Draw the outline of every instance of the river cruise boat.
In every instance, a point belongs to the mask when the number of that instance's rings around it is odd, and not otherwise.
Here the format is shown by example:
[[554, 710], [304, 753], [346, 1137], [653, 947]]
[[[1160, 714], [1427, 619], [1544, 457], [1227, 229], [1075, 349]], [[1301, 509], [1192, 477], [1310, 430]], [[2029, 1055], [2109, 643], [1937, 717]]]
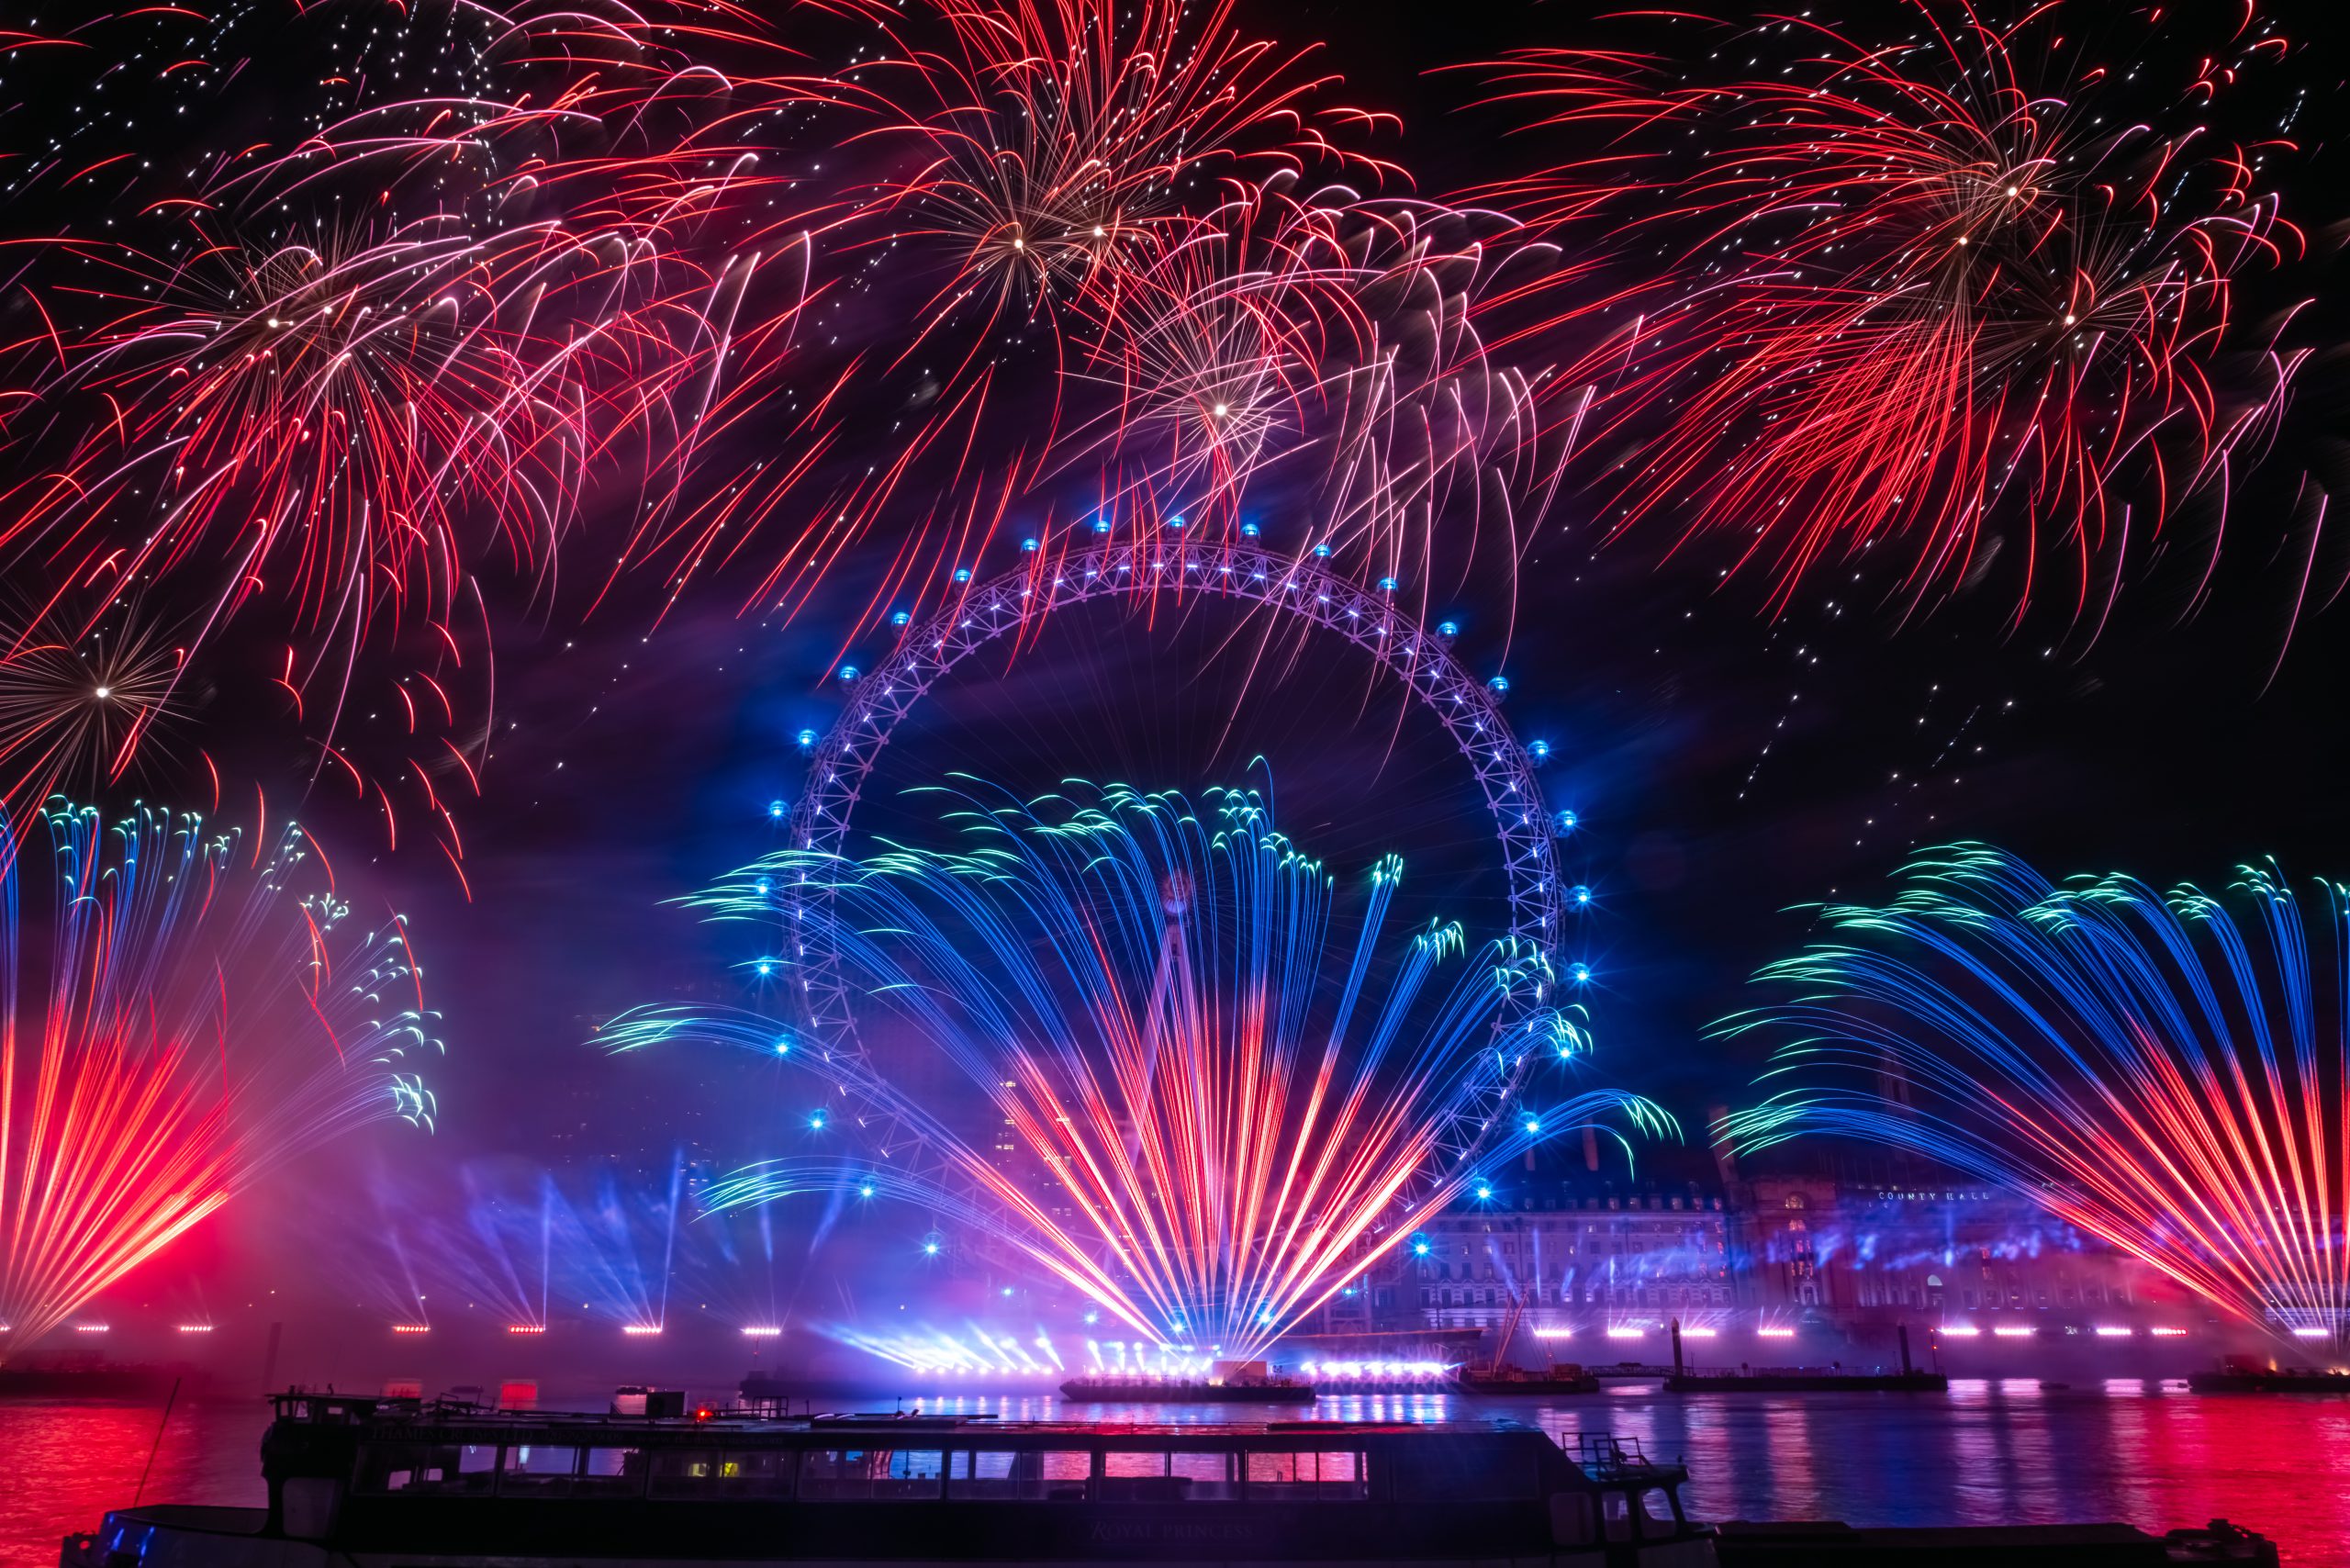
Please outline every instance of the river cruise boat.
[[1592, 1439], [1571, 1452], [1538, 1428], [1505, 1421], [1419, 1425], [1331, 1422], [1214, 1424], [1007, 1423], [963, 1417], [857, 1416], [775, 1419], [693, 1411], [677, 1419], [506, 1411], [434, 1402], [294, 1393], [282, 1395], [262, 1445], [265, 1508], [151, 1505], [111, 1511], [97, 1532], [66, 1540], [62, 1568], [688, 1568], [822, 1564], [1428, 1563], [1513, 1561], [1579, 1568], [1703, 1568], [1716, 1562], [1713, 1534], [1684, 1515], [1681, 1466], [1650, 1462], [1633, 1445]]

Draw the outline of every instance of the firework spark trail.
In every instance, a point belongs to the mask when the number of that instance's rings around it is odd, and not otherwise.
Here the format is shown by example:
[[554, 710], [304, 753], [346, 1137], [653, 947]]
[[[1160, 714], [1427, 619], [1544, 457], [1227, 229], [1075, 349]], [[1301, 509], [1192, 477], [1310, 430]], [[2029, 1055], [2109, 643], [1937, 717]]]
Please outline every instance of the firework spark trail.
[[2141, 549], [2187, 498], [2224, 493], [2229, 470], [2257, 458], [2302, 360], [2238, 318], [2235, 284], [2247, 270], [2299, 255], [2303, 240], [2259, 181], [2286, 140], [2225, 145], [2202, 124], [2216, 84], [2233, 83], [2284, 40], [2240, 37], [2183, 85], [2176, 129], [2138, 119], [2102, 65], [2043, 92], [2023, 61], [2066, 59], [2086, 19], [2079, 6], [2042, 5], [2009, 28], [1987, 23], [1964, 0], [1911, 0], [1917, 31], [1880, 47], [1804, 19], [1778, 18], [1737, 39], [1743, 70], [1721, 78], [1656, 55], [1528, 50], [1494, 67], [1494, 95], [1602, 147], [1576, 162], [1482, 191], [1554, 239], [1613, 245], [1657, 276], [1609, 298], [1579, 298], [1561, 313], [1581, 331], [1617, 322], [1563, 376], [1601, 385], [1593, 443], [1630, 453], [1606, 479], [1616, 533], [1666, 514], [1680, 519], [1684, 539], [1718, 532], [1747, 539], [1739, 559], [1772, 574], [1775, 606], [1820, 565], [1892, 542], [1906, 552], [1901, 594], [1914, 603], [1964, 582], [1995, 536], [2019, 534], [2020, 615], [2049, 566], [2068, 562], [2080, 619], [2109, 557], [2130, 549], [2123, 500], [2143, 495]]
[[[9, 192], [40, 196], [54, 223], [0, 250], [39, 330], [3, 348], [17, 390], [0, 408], [0, 435], [19, 457], [18, 476], [0, 502], [0, 558], [39, 587], [40, 625], [78, 655], [132, 593], [176, 628], [187, 671], [231, 628], [269, 617], [288, 644], [277, 682], [316, 748], [317, 767], [379, 803], [396, 846], [399, 810], [423, 812], [453, 860], [463, 846], [441, 775], [454, 766], [477, 790], [492, 715], [476, 710], [491, 683], [482, 572], [552, 608], [565, 539], [590, 506], [612, 510], [633, 480], [632, 528], [658, 534], [690, 476], [700, 433], [725, 394], [763, 386], [789, 336], [789, 305], [774, 305], [750, 332], [730, 330], [756, 262], [723, 256], [708, 272], [616, 212], [559, 210], [539, 174], [575, 147], [599, 143], [593, 51], [560, 60], [565, 36], [619, 37], [571, 13], [528, 5], [406, 13], [358, 28], [301, 16], [278, 37], [259, 6], [235, 8], [214, 21], [169, 6], [89, 20], [60, 40], [88, 77], [57, 93], [55, 158], [21, 172]], [[282, 145], [155, 147], [133, 105], [110, 112], [106, 89], [168, 59], [160, 95], [183, 129], [213, 123], [220, 88], [260, 54], [303, 80], [313, 52], [328, 72], [290, 114], [310, 127]], [[403, 734], [353, 737], [361, 682], [408, 719]], [[86, 152], [119, 186], [66, 175]], [[29, 775], [9, 802], [21, 813], [42, 798]]]
[[55, 628], [35, 622], [11, 642], [0, 642], [0, 822], [9, 851], [33, 831], [33, 821], [51, 796], [92, 791], [123, 778], [157, 730], [169, 727], [181, 716], [173, 694], [186, 650], [170, 645], [152, 627], [133, 623], [125, 636], [86, 639], [84, 651]]
[[113, 823], [60, 801], [41, 816], [50, 851], [31, 896], [50, 972], [28, 995], [19, 965], [19, 854], [9, 845], [0, 943], [6, 1015], [0, 1022], [0, 1318], [13, 1326], [6, 1349], [20, 1350], [285, 1159], [367, 1121], [393, 1115], [430, 1129], [436, 1111], [418, 1070], [441, 1054], [403, 922], [357, 933], [307, 834], [291, 824], [267, 855], [246, 849], [240, 834], [150, 810]]
[[[453, 860], [463, 855], [448, 763], [476, 789], [487, 755], [492, 583], [551, 609], [565, 560], [594, 559], [578, 599], [595, 610], [638, 575], [666, 578], [656, 618], [707, 573], [739, 571], [745, 610], [791, 616], [841, 567], [881, 567], [856, 626], [956, 599], [1022, 516], [1048, 560], [1107, 521], [1141, 538], [1170, 523], [1235, 530], [1251, 481], [1310, 486], [1315, 518], [1296, 551], [1358, 550], [1364, 576], [1432, 579], [1447, 539], [1501, 538], [1513, 562], [1556, 480], [1536, 377], [1485, 361], [1485, 313], [1516, 303], [1539, 245], [1496, 246], [1508, 220], [1392, 195], [1409, 178], [1367, 149], [1386, 118], [1347, 106], [1304, 48], [1249, 37], [1230, 6], [962, 0], [710, 9], [662, 1], [603, 13], [521, 0], [503, 7], [413, 8], [359, 28], [305, 16], [269, 37], [264, 6], [204, 18], [164, 6], [78, 25], [58, 39], [84, 74], [55, 89], [56, 144], [8, 187], [52, 221], [0, 249], [25, 308], [0, 429], [20, 468], [0, 505], [0, 547], [78, 657], [129, 592], [185, 644], [185, 677], [228, 634], [285, 637], [278, 685], [325, 778], [346, 778], [392, 836], [419, 812]], [[275, 141], [214, 147], [229, 83], [258, 60], [297, 67], [317, 59], [317, 84]], [[161, 119], [106, 94], [162, 60]], [[158, 157], [151, 125], [179, 121], [195, 139]], [[362, 732], [387, 698], [404, 734]], [[577, 546], [582, 522], [610, 519], [620, 534]]]
[[[1241, 1356], [1272, 1342], [1376, 1260], [1374, 1240], [1413, 1201], [1437, 1204], [1474, 1175], [1472, 1155], [1503, 1159], [1538, 1138], [1617, 1117], [1647, 1133], [1671, 1126], [1647, 1101], [1595, 1092], [1535, 1109], [1527, 1076], [1536, 1057], [1579, 1057], [1587, 1044], [1573, 1009], [1546, 1008], [1497, 1039], [1493, 1028], [1505, 994], [1543, 972], [1540, 956], [1497, 945], [1470, 956], [1459, 928], [1439, 924], [1412, 936], [1387, 975], [1385, 917], [1402, 867], [1391, 857], [1376, 867], [1351, 949], [1340, 954], [1328, 876], [1280, 834], [1254, 795], [1220, 791], [1203, 813], [1181, 798], [1112, 788], [1041, 809], [968, 801], [943, 821], [968, 846], [949, 853], [892, 848], [854, 864], [786, 851], [745, 869], [693, 902], [721, 919], [777, 923], [778, 889], [804, 878], [834, 881], [829, 915], [843, 972], [905, 1030], [905, 1047], [939, 1053], [968, 1079], [1035, 1171], [1012, 1170], [950, 1113], [919, 1102], [872, 1068], [755, 1014], [705, 1016], [650, 1008], [621, 1020], [610, 1036], [624, 1050], [689, 1036], [714, 1039], [811, 1070], [829, 1086], [843, 1126], [884, 1109], [913, 1131], [913, 1143], [856, 1164], [800, 1159], [751, 1167], [710, 1188], [704, 1202], [717, 1208], [854, 1185], [934, 1207], [992, 1238], [1154, 1339], [1197, 1335]], [[1446, 1107], [1498, 1083], [1519, 1108], [1469, 1152], [1441, 1146]], [[789, 958], [762, 963], [789, 989]], [[1436, 982], [1467, 958], [1449, 988]]]
[[1539, 521], [1547, 488], [1529, 461], [1545, 448], [1538, 398], [1522, 372], [1488, 364], [1475, 313], [1508, 292], [1511, 266], [1533, 253], [1526, 248], [1488, 249], [1502, 225], [1433, 205], [1325, 186], [1301, 195], [1294, 178], [1281, 175], [1236, 195], [1143, 264], [1116, 291], [1078, 308], [1102, 313], [1072, 379], [1106, 392], [1090, 417], [1082, 396], [1055, 463], [1065, 470], [1100, 466], [1101, 516], [1185, 517], [1188, 531], [1235, 532], [1249, 486], [1264, 472], [1292, 473], [1315, 497], [1306, 548], [1348, 552], [1380, 575], [1431, 581], [1446, 530], [1473, 535], [1485, 490], [1534, 498], [1528, 518], [1506, 521], [1513, 565], [1523, 532]]
[[1489, 480], [1525, 484], [1539, 445], [1524, 379], [1486, 367], [1472, 317], [1502, 285], [1486, 242], [1505, 220], [1356, 190], [1408, 183], [1398, 167], [1348, 145], [1382, 118], [1332, 102], [1334, 81], [1236, 28], [1231, 8], [1068, 4], [839, 8], [869, 25], [853, 67], [819, 73], [770, 31], [712, 27], [679, 46], [666, 24], [631, 29], [648, 47], [614, 78], [626, 149], [550, 165], [543, 184], [586, 183], [680, 252], [793, 245], [811, 272], [796, 306], [835, 330], [881, 309], [878, 330], [848, 335], [835, 374], [778, 401], [793, 443], [708, 491], [657, 543], [673, 572], [723, 563], [779, 526], [790, 535], [744, 603], [761, 613], [795, 613], [844, 556], [886, 526], [892, 560], [867, 613], [937, 603], [971, 580], [1013, 506], [1046, 513], [1035, 532], [1044, 553], [1099, 524], [1235, 528], [1245, 481], [1277, 463], [1317, 486], [1324, 514], [1299, 547], [1359, 544], [1374, 575], [1430, 554], [1459, 493], [1471, 510], [1511, 503]]
[[1828, 936], [1758, 976], [1793, 997], [1722, 1021], [1714, 1036], [1777, 1040], [1767, 1101], [1729, 1116], [1723, 1131], [1745, 1150], [1817, 1131], [1907, 1148], [2028, 1193], [2059, 1217], [2144, 1260], [2228, 1311], [2274, 1326], [2341, 1331], [2349, 1319], [2350, 1104], [2344, 1104], [2344, 890], [2324, 884], [2326, 920], [2338, 948], [2331, 977], [2315, 972], [2299, 904], [2273, 869], [2245, 867], [2225, 898], [2185, 887], [2165, 898], [2134, 879], [2115, 876], [2052, 884], [2005, 851], [1965, 844], [1915, 861], [1887, 905], [1827, 907]]

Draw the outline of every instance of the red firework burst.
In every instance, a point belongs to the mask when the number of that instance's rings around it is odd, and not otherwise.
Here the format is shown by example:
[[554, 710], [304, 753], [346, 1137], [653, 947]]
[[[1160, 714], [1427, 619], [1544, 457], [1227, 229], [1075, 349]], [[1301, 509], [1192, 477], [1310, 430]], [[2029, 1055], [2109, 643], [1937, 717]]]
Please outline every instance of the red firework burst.
[[[631, 558], [666, 550], [682, 576], [783, 529], [789, 536], [747, 603], [788, 611], [886, 521], [892, 543], [889, 603], [944, 596], [974, 569], [1010, 508], [1069, 465], [1061, 446], [1078, 375], [1122, 358], [1109, 334], [1133, 317], [1129, 297], [1214, 214], [1307, 168], [1383, 180], [1394, 168], [1332, 139], [1375, 118], [1329, 103], [1330, 80], [1305, 69], [1310, 50], [1285, 50], [1239, 31], [1229, 5], [1107, 6], [1080, 0], [979, 4], [945, 0], [911, 8], [845, 3], [787, 38], [738, 7], [684, 30], [666, 10], [632, 28], [602, 116], [626, 128], [609, 153], [565, 160], [544, 171], [548, 188], [585, 187], [679, 253], [789, 254], [802, 281], [777, 301], [814, 321], [800, 335], [818, 371], [765, 403], [767, 427], [789, 436], [659, 536], [639, 540]], [[853, 63], [813, 71], [800, 50], [814, 44]], [[736, 394], [723, 417], [737, 418], [760, 399]]]
[[[2260, 185], [2262, 165], [2286, 140], [2231, 145], [2192, 125], [2170, 132], [2123, 109], [2110, 70], [2081, 53], [2082, 7], [2051, 3], [1999, 27], [1962, 0], [1911, 0], [1920, 27], [1896, 43], [1873, 45], [1803, 18], [1773, 18], [1739, 44], [1744, 73], [1718, 81], [1656, 55], [1529, 50], [1498, 67], [1501, 97], [1546, 111], [1545, 124], [1604, 140], [1597, 153], [1489, 191], [1550, 234], [1594, 234], [1667, 266], [1608, 305], [1636, 316], [1575, 367], [1601, 388], [1598, 420], [1623, 460], [1609, 476], [1617, 532], [1665, 513], [1691, 535], [1719, 531], [1746, 537], [1738, 559], [1773, 572], [1779, 604], [1814, 566], [1891, 543], [1904, 553], [1904, 594], [1912, 601], [1964, 581], [2013, 530], [2021, 560], [2019, 613], [2054, 559], [2070, 562], [2075, 615], [2188, 496], [2217, 494], [2272, 427], [2300, 360], [2239, 320], [2235, 284], [2246, 268], [2300, 252], [2300, 236]], [[2191, 73], [2179, 101], [2197, 107], [2284, 41], [2249, 30]], [[2060, 86], [2034, 86], [2032, 65], [2077, 62]]]

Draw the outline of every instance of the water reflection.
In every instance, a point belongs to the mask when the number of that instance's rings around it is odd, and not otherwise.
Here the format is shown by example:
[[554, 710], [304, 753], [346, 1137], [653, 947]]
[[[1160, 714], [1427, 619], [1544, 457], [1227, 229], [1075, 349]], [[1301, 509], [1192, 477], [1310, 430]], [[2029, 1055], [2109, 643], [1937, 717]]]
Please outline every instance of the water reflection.
[[[2119, 1518], [2156, 1529], [2229, 1516], [2271, 1535], [2293, 1562], [2334, 1562], [2350, 1532], [2350, 1399], [2199, 1396], [2156, 1383], [2132, 1380], [2066, 1389], [2015, 1379], [1954, 1382], [1949, 1394], [1665, 1395], [1653, 1384], [1621, 1385], [1594, 1396], [1473, 1401], [1427, 1393], [1344, 1394], [1304, 1407], [1229, 1405], [1073, 1404], [1048, 1394], [964, 1394], [920, 1401], [923, 1410], [1019, 1420], [1074, 1419], [1192, 1423], [1274, 1419], [1423, 1421], [1504, 1415], [1564, 1436], [1604, 1431], [1638, 1437], [1651, 1454], [1685, 1459], [1694, 1478], [1686, 1500], [1700, 1518], [1842, 1518], [1857, 1524], [1998, 1523]], [[0, 1401], [0, 1448], [9, 1473], [0, 1490], [0, 1563], [53, 1562], [58, 1538], [129, 1499], [156, 1434], [156, 1407], [141, 1403]], [[151, 1499], [259, 1504], [258, 1443], [268, 1410], [258, 1401], [181, 1406], [157, 1449]], [[888, 1410], [898, 1402], [889, 1394], [837, 1407]]]

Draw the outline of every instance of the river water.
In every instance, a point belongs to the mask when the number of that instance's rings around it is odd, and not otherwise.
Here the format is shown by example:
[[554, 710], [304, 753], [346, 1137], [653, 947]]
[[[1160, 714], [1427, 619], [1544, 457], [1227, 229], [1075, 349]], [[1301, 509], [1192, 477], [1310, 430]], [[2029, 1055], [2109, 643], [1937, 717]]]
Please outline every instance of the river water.
[[[1460, 1401], [1440, 1396], [1324, 1398], [1315, 1410], [1321, 1419], [1390, 1419], [1505, 1415], [1558, 1432], [1603, 1431], [1639, 1438], [1651, 1455], [1684, 1459], [1693, 1473], [1687, 1501], [1698, 1518], [1838, 1518], [1866, 1525], [2123, 1520], [2156, 1530], [2226, 1516], [2277, 1539], [2288, 1562], [2321, 1563], [2350, 1560], [2350, 1398], [2202, 1396], [2133, 1381], [2050, 1391], [2022, 1380], [1955, 1382], [1949, 1394], [1663, 1395], [1651, 1384], [1568, 1399]], [[144, 1492], [149, 1500], [256, 1505], [263, 1500], [256, 1452], [267, 1409], [259, 1401], [182, 1404], [158, 1436], [159, 1406], [146, 1402], [0, 1400], [0, 1565], [47, 1568], [66, 1531], [95, 1528], [104, 1508], [130, 1502], [153, 1453]], [[1052, 1396], [970, 1396], [924, 1406], [1024, 1418], [1190, 1420], [1263, 1419], [1265, 1409], [1225, 1406], [1073, 1406]], [[881, 1402], [836, 1401], [836, 1408], [889, 1408]]]

